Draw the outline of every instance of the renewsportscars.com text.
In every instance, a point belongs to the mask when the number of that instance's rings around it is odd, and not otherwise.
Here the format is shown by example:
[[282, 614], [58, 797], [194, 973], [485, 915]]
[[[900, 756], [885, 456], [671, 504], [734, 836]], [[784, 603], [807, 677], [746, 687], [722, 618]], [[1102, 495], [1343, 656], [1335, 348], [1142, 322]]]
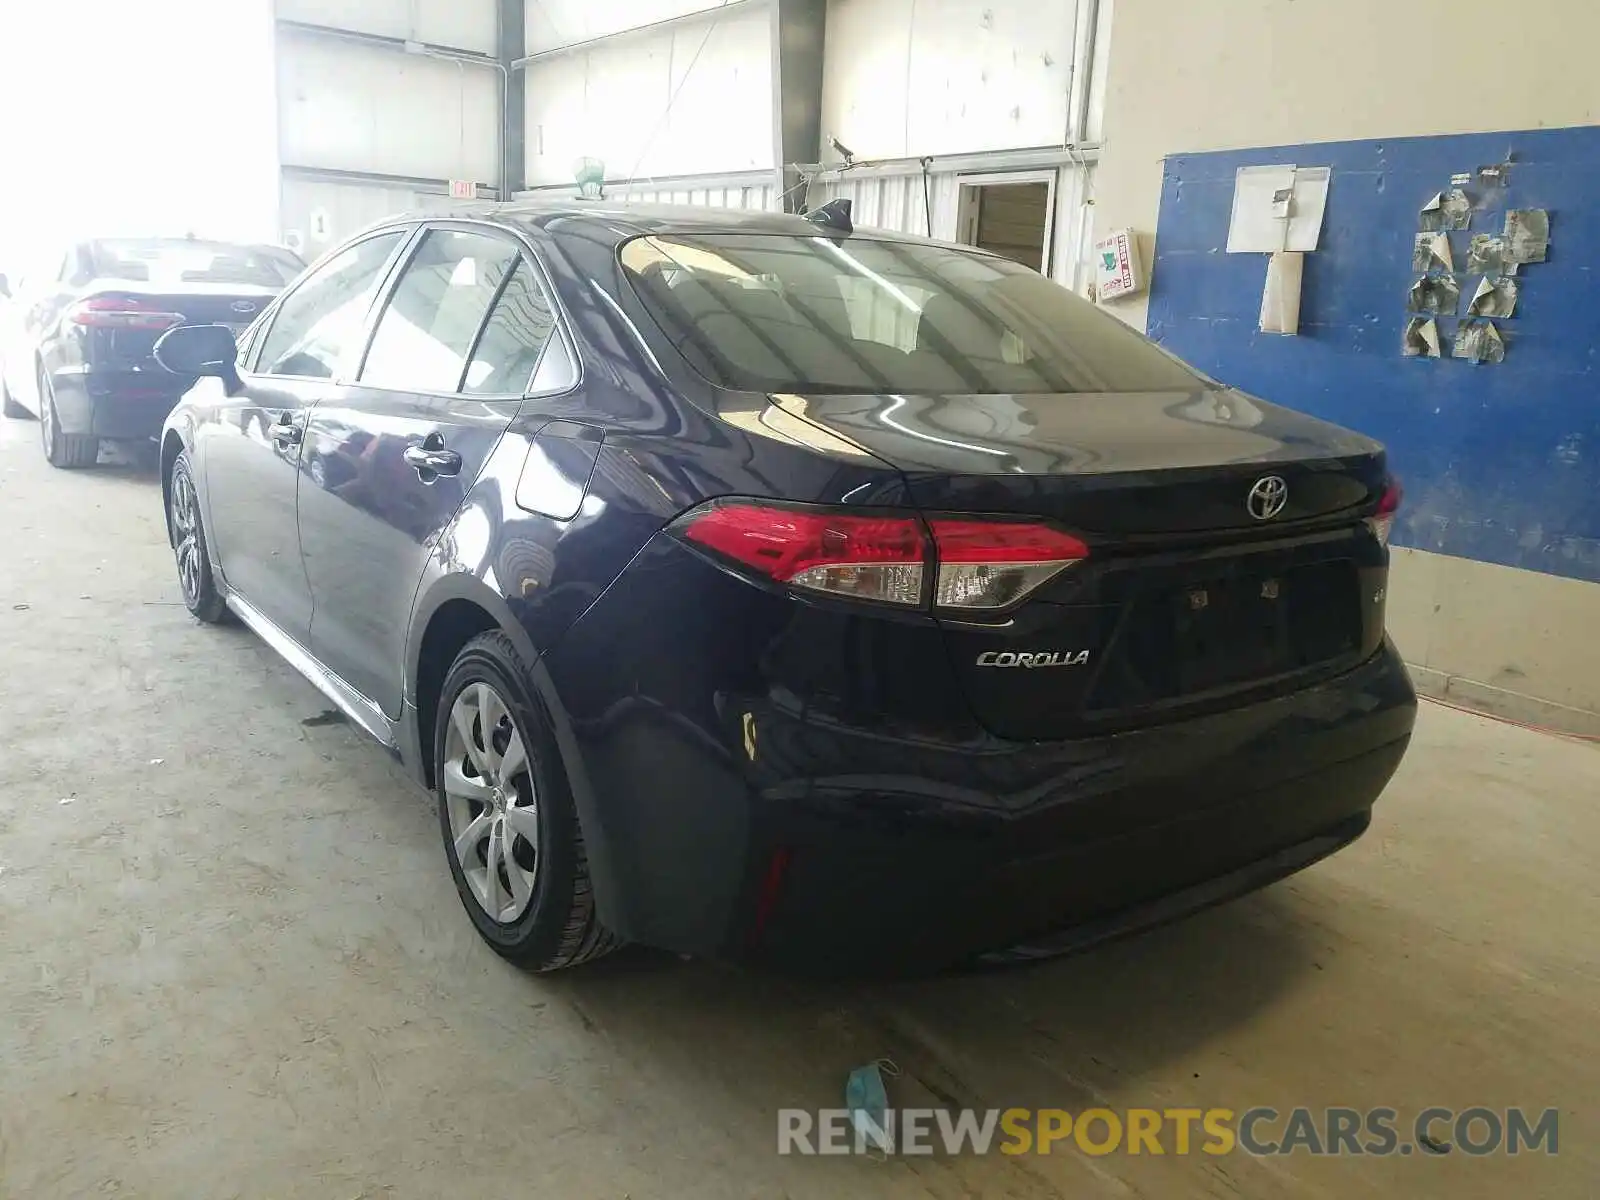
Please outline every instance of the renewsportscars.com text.
[[868, 1153], [923, 1155], [1081, 1153], [1091, 1155], [1219, 1155], [1408, 1156], [1558, 1154], [1559, 1110], [1427, 1107], [1404, 1119], [1396, 1108], [1298, 1107], [1287, 1110], [1258, 1106], [1238, 1111], [1226, 1108], [1032, 1109], [889, 1109], [881, 1129], [843, 1109], [783, 1109], [778, 1112], [778, 1153], [786, 1155], [842, 1155]]

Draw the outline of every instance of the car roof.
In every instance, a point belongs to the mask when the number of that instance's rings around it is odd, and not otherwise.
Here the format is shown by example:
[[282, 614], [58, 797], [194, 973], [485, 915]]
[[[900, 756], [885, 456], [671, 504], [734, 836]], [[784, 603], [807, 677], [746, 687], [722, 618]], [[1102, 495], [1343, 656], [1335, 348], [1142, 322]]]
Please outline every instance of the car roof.
[[[760, 210], [691, 205], [650, 204], [566, 197], [549, 200], [521, 200], [412, 212], [387, 218], [370, 228], [428, 220], [478, 220], [514, 228], [542, 229], [556, 236], [578, 234], [592, 240], [609, 240], [616, 243], [641, 235], [669, 233], [690, 234], [729, 233], [816, 236], [820, 226], [798, 215]], [[881, 240], [926, 242], [930, 240], [897, 231], [857, 227], [853, 235]]]

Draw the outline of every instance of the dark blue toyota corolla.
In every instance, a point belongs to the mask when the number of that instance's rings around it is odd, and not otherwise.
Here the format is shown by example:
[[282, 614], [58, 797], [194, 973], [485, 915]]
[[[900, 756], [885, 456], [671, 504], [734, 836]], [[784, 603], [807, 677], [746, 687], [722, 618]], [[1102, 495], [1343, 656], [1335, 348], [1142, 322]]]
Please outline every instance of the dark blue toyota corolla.
[[185, 326], [164, 335], [159, 360], [196, 383], [165, 423], [161, 461], [169, 528], [186, 605], [204, 622], [236, 615], [405, 763], [436, 796], [447, 862], [469, 917], [497, 952], [534, 969], [564, 968], [630, 940], [678, 951], [832, 971], [921, 970], [977, 958], [1053, 954], [1234, 896], [1300, 869], [1359, 836], [1409, 742], [1416, 698], [1384, 629], [1387, 541], [1400, 494], [1374, 441], [1211, 382], [1119, 322], [1032, 271], [974, 249], [854, 228], [841, 204], [804, 216], [567, 202], [395, 219], [358, 235], [307, 271], [237, 342], [224, 326]]

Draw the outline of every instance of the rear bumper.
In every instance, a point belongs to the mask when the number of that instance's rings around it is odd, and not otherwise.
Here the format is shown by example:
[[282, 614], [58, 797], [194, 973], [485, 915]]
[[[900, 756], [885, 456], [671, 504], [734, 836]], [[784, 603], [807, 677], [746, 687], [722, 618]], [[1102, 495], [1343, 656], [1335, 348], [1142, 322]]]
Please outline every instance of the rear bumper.
[[[542, 661], [548, 670], [603, 920], [622, 936], [678, 951], [845, 973], [930, 969], [1021, 943], [1063, 945], [1062, 930], [1121, 932], [1269, 881], [1356, 836], [1404, 753], [1415, 720], [1416, 698], [1402, 662], [1389, 644], [1353, 670], [1297, 692], [1190, 719], [1072, 740], [1024, 742], [999, 740], [927, 703], [922, 720], [896, 722], [880, 704], [904, 714], [919, 696], [894, 692], [895, 683], [920, 668], [919, 695], [959, 696], [932, 622], [863, 620], [711, 579], [664, 547], [631, 568]], [[851, 696], [828, 699], [826, 664], [841, 655], [855, 668]]]
[[[1370, 823], [1371, 807], [1403, 757], [1407, 737], [1357, 757], [1238, 795], [1231, 803], [1203, 806], [1183, 817], [1102, 837], [1041, 846], [1027, 856], [990, 852], [983, 844], [925, 846], [914, 853], [867, 836], [799, 847], [772, 919], [747, 954], [755, 959], [798, 970], [854, 974], [929, 970], [971, 958], [1023, 960], [1062, 954], [1169, 921], [1272, 883], [1327, 856], [1362, 834]], [[1212, 769], [1235, 782], [1248, 771], [1244, 763], [1217, 762]], [[1192, 793], [1192, 783], [1174, 779], [1174, 793]]]
[[187, 389], [188, 381], [163, 373], [133, 371], [74, 370], [57, 372], [51, 377], [57, 412], [64, 433], [92, 435], [109, 440], [139, 440], [159, 438], [164, 420]]

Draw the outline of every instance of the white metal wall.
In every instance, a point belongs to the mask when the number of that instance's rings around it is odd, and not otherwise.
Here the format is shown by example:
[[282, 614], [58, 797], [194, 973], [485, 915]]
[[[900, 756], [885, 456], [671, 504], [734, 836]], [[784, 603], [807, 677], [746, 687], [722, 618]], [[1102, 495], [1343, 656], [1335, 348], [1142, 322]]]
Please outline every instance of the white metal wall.
[[470, 205], [470, 201], [452, 201], [438, 194], [420, 193], [412, 189], [365, 184], [338, 183], [287, 176], [280, 181], [280, 203], [286, 240], [296, 243], [296, 250], [309, 262], [360, 229], [393, 214], [420, 210], [439, 211]]
[[[289, 22], [485, 54], [497, 49], [496, 0], [277, 0], [277, 101], [279, 160], [284, 169], [279, 188], [281, 228], [287, 240], [298, 241], [309, 258], [361, 227], [392, 212], [441, 205], [444, 196], [419, 192], [405, 181], [462, 179], [490, 187], [499, 183], [502, 74], [495, 65], [407, 53], [400, 45], [366, 44], [299, 28]], [[303, 177], [307, 168], [353, 175], [339, 183]]]
[[1079, 0], [985, 0], [984, 4], [943, 0], [829, 0], [823, 96], [823, 134], [836, 136], [861, 160], [1061, 145], [1068, 137], [1075, 56], [1087, 42], [1079, 35]]
[[278, 72], [280, 115], [280, 157], [286, 164], [400, 175], [493, 182], [497, 173], [499, 72], [485, 67], [416, 56], [382, 48], [291, 36], [280, 39]]
[[[526, 158], [528, 186], [571, 183], [577, 161], [585, 157], [602, 160], [608, 177], [626, 179], [773, 168], [771, 13], [757, 4], [654, 31], [646, 31], [530, 64], [527, 69]], [[616, 24], [620, 5], [583, 5], [546, 0], [534, 8], [550, 10], [551, 18], [529, 19], [529, 53], [545, 50], [552, 35], [571, 41], [577, 32]], [[657, 0], [648, 7], [672, 15], [690, 5]]]
[[622, 32], [689, 14], [719, 7], [720, 0], [557, 0], [526, 0], [525, 27], [529, 54], [535, 53]]

